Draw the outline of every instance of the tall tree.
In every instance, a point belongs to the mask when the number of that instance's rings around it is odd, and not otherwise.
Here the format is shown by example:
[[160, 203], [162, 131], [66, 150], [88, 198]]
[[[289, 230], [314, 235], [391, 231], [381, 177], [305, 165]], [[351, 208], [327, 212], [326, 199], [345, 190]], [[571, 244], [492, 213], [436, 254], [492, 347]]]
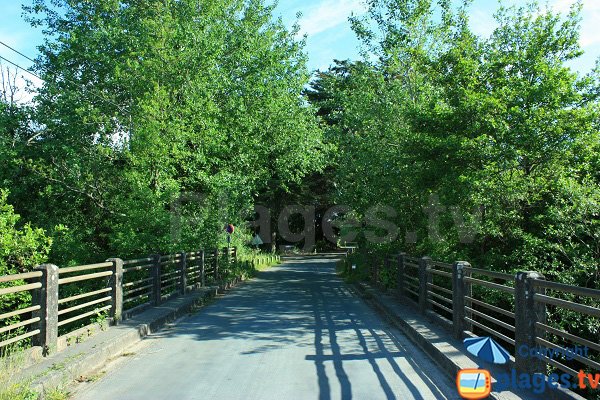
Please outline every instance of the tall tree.
[[[44, 193], [33, 218], [64, 222], [72, 229], [71, 241], [56, 245], [63, 253], [75, 243], [87, 243], [65, 258], [114, 252], [156, 251], [185, 246], [215, 245], [225, 221], [243, 223], [243, 211], [250, 210], [255, 196], [269, 185], [288, 186], [323, 166], [321, 132], [311, 110], [299, 96], [308, 79], [302, 42], [272, 17], [272, 8], [259, 0], [181, 1], [61, 1], [48, 5], [44, 0], [36, 0], [28, 10], [33, 25], [43, 25], [48, 35], [36, 68], [46, 81], [37, 98], [37, 119], [42, 129], [36, 157], [29, 166], [38, 176]], [[195, 223], [180, 225], [185, 229], [172, 232], [173, 220], [185, 215]]]
[[[340, 64], [317, 78], [311, 98], [330, 126], [327, 134], [338, 145], [337, 186], [338, 200], [353, 207], [361, 217], [368, 207], [379, 202], [396, 210], [394, 221], [401, 229], [400, 237], [388, 245], [450, 259], [467, 258], [484, 266], [508, 271], [516, 268], [541, 270], [553, 278], [584, 285], [594, 285], [598, 272], [598, 203], [597, 145], [598, 141], [598, 69], [583, 77], [572, 71], [566, 64], [582, 54], [578, 43], [580, 4], [576, 4], [566, 16], [536, 6], [501, 8], [496, 16], [498, 27], [489, 38], [479, 38], [470, 31], [466, 3], [454, 8], [449, 1], [416, 0], [400, 2], [383, 0], [370, 3], [366, 20], [354, 19], [354, 29], [364, 42], [366, 63]], [[473, 237], [468, 226], [478, 226], [478, 234]], [[404, 231], [411, 233], [405, 242]]]

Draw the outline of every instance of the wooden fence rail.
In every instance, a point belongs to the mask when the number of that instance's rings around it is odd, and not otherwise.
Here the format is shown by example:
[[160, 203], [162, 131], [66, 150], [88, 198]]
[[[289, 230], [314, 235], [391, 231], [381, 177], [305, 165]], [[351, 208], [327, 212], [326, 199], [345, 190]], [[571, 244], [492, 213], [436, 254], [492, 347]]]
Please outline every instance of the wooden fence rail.
[[[576, 377], [580, 370], [600, 371], [600, 333], [596, 332], [596, 338], [582, 338], [581, 324], [583, 320], [600, 330], [600, 290], [580, 287], [547, 281], [543, 275], [536, 272], [519, 272], [514, 275], [472, 267], [468, 262], [459, 261], [452, 264], [435, 261], [428, 257], [417, 258], [401, 253], [386, 256], [381, 263], [375, 263], [369, 266], [370, 280], [380, 287], [385, 283], [383, 277], [393, 277], [396, 294], [411, 303], [423, 314], [432, 318], [452, 332], [456, 339], [460, 340], [471, 335], [491, 336], [507, 347], [514, 357], [515, 368], [526, 373], [546, 373], [549, 366]], [[532, 357], [529, 350], [543, 348], [567, 352], [573, 346], [582, 346], [589, 350], [585, 356], [578, 354], [573, 357]], [[578, 326], [573, 333], [560, 324], [562, 314], [577, 321]], [[346, 274], [357, 273], [346, 262]]]
[[31, 292], [31, 304], [16, 304], [14, 308], [25, 307], [0, 314], [0, 355], [8, 348], [28, 339], [33, 346], [41, 346], [44, 356], [60, 348], [59, 344], [95, 321], [101, 320], [115, 324], [149, 307], [158, 305], [172, 297], [184, 294], [210, 284], [219, 284], [219, 279], [238, 261], [236, 247], [222, 250], [199, 250], [168, 255], [154, 255], [144, 258], [129, 260], [112, 258], [103, 263], [61, 268], [51, 264], [40, 265], [32, 272], [0, 277], [0, 296]]

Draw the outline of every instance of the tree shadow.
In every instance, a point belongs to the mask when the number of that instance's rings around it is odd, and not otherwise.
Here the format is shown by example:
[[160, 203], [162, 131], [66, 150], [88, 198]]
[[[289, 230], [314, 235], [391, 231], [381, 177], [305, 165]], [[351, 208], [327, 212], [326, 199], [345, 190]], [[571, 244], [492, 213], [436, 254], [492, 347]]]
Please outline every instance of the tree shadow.
[[[151, 336], [150, 340], [159, 338], [186, 337], [219, 345], [219, 341], [227, 339], [241, 339], [239, 356], [247, 356], [275, 351], [291, 346], [306, 350], [305, 360], [314, 363], [320, 400], [332, 399], [333, 379], [340, 390], [339, 397], [350, 400], [354, 395], [352, 382], [347, 371], [347, 363], [352, 363], [355, 371], [357, 362], [365, 362], [364, 373], [373, 373], [386, 399], [402, 398], [394, 389], [394, 382], [399, 378], [413, 399], [425, 400], [419, 390], [398, 364], [397, 359], [407, 359], [414, 370], [417, 365], [386, 331], [384, 325], [335, 275], [334, 264], [329, 260], [311, 260], [294, 261], [277, 268], [259, 273], [255, 280], [231, 291], [217, 302], [201, 310], [170, 329]], [[392, 380], [389, 371], [383, 371], [380, 365], [382, 361], [388, 364], [397, 377]], [[329, 362], [333, 368], [334, 374], [328, 374]], [[441, 393], [435, 398], [445, 398]], [[432, 386], [432, 392], [438, 394]]]

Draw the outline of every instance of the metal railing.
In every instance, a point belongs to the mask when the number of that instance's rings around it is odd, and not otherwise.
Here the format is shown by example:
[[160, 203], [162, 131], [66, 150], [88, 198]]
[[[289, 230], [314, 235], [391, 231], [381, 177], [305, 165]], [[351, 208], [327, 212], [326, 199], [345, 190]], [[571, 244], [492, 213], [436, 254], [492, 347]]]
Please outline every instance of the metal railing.
[[18, 345], [22, 347], [41, 346], [43, 355], [64, 348], [73, 337], [82, 335], [90, 329], [91, 324], [102, 322], [115, 324], [149, 307], [157, 305], [175, 296], [187, 293], [205, 286], [219, 284], [221, 280], [237, 261], [237, 248], [226, 248], [221, 251], [217, 249], [208, 251], [200, 250], [188, 253], [184, 252], [170, 255], [154, 255], [144, 258], [128, 260], [114, 258], [102, 263], [60, 268], [52, 264], [39, 265], [33, 272], [0, 277], [0, 297], [29, 292], [31, 302], [15, 302], [14, 308], [0, 315], [0, 354], [4, 354], [6, 349]]
[[[41, 308], [40, 304], [34, 300], [33, 304], [7, 312], [0, 315], [0, 323], [4, 324], [0, 329], [0, 349], [17, 343], [26, 340], [35, 340], [40, 333], [38, 326], [42, 320], [37, 314]], [[40, 290], [43, 286], [41, 280], [43, 273], [39, 271], [5, 276], [0, 276], [0, 297], [12, 294], [20, 294]]]
[[[428, 257], [417, 258], [401, 253], [385, 257], [383, 262], [370, 266], [370, 278], [378, 286], [390, 281], [382, 279], [383, 275], [392, 276], [396, 292], [401, 298], [413, 303], [421, 313], [431, 317], [451, 331], [457, 340], [474, 334], [493, 337], [501, 342], [513, 356], [515, 367], [520, 371], [532, 373], [546, 373], [550, 370], [558, 370], [576, 377], [581, 370], [592, 372], [600, 371], [600, 290], [547, 281], [542, 274], [534, 272], [520, 272], [510, 274], [472, 267], [468, 262], [459, 261], [451, 264], [432, 260]], [[567, 354], [576, 346], [587, 349], [585, 354]], [[553, 356], [536, 353], [540, 349], [555, 349]], [[582, 333], [582, 326], [591, 325], [590, 332]], [[577, 321], [571, 326], [565, 327], [564, 321]]]

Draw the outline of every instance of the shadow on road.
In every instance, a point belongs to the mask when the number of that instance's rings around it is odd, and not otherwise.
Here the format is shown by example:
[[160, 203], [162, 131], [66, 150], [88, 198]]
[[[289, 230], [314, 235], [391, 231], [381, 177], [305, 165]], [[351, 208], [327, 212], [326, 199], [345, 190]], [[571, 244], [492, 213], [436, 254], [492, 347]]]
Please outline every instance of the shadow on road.
[[[366, 361], [370, 367], [362, 370], [375, 375], [386, 399], [409, 398], [427, 400], [413, 382], [416, 376], [422, 378], [428, 376], [390, 333], [389, 328], [359, 299], [351, 293], [342, 281], [336, 278], [333, 263], [329, 260], [308, 259], [291, 261], [278, 268], [260, 273], [257, 279], [248, 284], [233, 290], [216, 303], [202, 310], [198, 314], [179, 323], [174, 329], [154, 335], [152, 339], [167, 339], [173, 337], [190, 337], [200, 341], [213, 341], [216, 347], [221, 340], [236, 339], [245, 341], [238, 356], [263, 354], [288, 347], [305, 348], [305, 360], [314, 363], [319, 392], [319, 400], [330, 400], [336, 387], [340, 391], [339, 397], [350, 400], [353, 396], [353, 381], [349, 377], [348, 368], [353, 368], [356, 374], [356, 361]], [[402, 360], [410, 366], [412, 376], [408, 376], [397, 361]], [[436, 398], [447, 398], [433, 385], [428, 387]], [[390, 370], [395, 374], [394, 383], [390, 382]], [[398, 378], [402, 384], [402, 390], [398, 390]]]

